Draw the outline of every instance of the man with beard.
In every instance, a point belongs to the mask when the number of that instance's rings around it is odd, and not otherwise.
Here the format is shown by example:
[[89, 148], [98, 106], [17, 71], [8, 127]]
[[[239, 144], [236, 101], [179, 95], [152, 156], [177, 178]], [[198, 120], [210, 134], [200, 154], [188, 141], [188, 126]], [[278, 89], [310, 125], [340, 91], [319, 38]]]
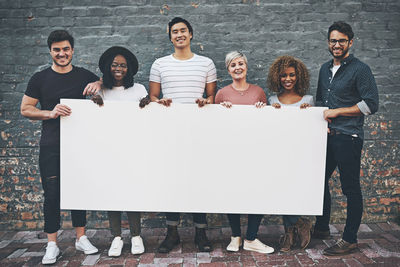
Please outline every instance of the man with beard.
[[363, 129], [364, 117], [377, 112], [379, 101], [377, 88], [374, 77], [368, 65], [355, 58], [349, 51], [353, 43], [354, 34], [350, 25], [340, 21], [332, 24], [328, 31], [328, 46], [333, 59], [322, 65], [319, 75], [316, 100], [318, 105], [330, 108], [324, 112], [324, 117], [328, 122], [328, 133], [323, 215], [317, 217], [313, 233], [314, 238], [326, 239], [330, 237], [329, 225], [331, 205], [331, 200], [329, 188], [329, 179], [337, 166], [339, 170], [342, 193], [347, 197], [347, 216], [343, 236], [332, 246], [324, 250], [324, 255], [342, 255], [350, 253], [357, 248], [357, 234], [361, 221], [363, 209], [363, 203], [360, 182], [360, 161], [364, 135]]
[[[74, 51], [74, 39], [66, 30], [55, 30], [49, 36], [47, 42], [53, 62], [52, 66], [34, 74], [31, 78], [21, 104], [21, 114], [29, 119], [42, 120], [42, 131], [40, 145], [39, 164], [44, 195], [44, 230], [47, 234], [48, 242], [45, 255], [42, 260], [42, 264], [51, 264], [55, 263], [60, 252], [57, 243], [57, 232], [60, 228], [60, 116], [67, 116], [71, 114], [71, 110], [68, 106], [60, 104], [60, 98], [84, 99], [86, 94], [95, 94], [100, 88], [99, 78], [94, 74], [86, 69], [74, 66], [71, 63]], [[98, 253], [98, 249], [91, 244], [85, 234], [86, 216], [86, 211], [78, 210], [71, 211], [72, 223], [75, 228], [77, 238], [75, 244], [76, 249], [88, 254]], [[40, 109], [36, 107], [40, 101]]]

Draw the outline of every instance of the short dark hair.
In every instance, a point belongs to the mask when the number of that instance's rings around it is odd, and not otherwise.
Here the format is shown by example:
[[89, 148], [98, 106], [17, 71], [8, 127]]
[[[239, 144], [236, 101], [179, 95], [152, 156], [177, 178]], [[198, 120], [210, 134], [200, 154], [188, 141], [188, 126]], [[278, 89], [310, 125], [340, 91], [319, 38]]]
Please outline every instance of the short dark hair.
[[51, 45], [56, 42], [67, 41], [69, 41], [70, 44], [72, 49], [74, 48], [74, 39], [71, 34], [70, 34], [65, 30], [56, 30], [52, 32], [51, 32], [47, 40], [47, 42], [49, 49], [51, 49]]
[[[103, 84], [105, 88], [110, 89], [114, 86], [114, 78], [111, 72], [111, 65], [117, 55], [107, 58], [104, 65], [105, 66], [103, 76]], [[132, 64], [130, 60], [126, 60], [128, 68], [125, 76], [123, 79], [123, 85], [125, 89], [132, 87], [134, 84], [134, 79], [133, 68]], [[125, 55], [120, 55], [122, 56], [126, 59]]]
[[328, 33], [328, 41], [330, 37], [330, 33], [335, 30], [348, 36], [349, 40], [349, 41], [353, 39], [354, 35], [353, 31], [350, 25], [345, 22], [341, 21], [336, 21], [338, 22], [334, 22], [329, 28]]
[[180, 17], [174, 17], [168, 24], [168, 31], [170, 41], [171, 39], [171, 30], [172, 26], [178, 23], [183, 23], [187, 26], [189, 31], [192, 35], [192, 39], [193, 37], [193, 29], [189, 22], [186, 20]]

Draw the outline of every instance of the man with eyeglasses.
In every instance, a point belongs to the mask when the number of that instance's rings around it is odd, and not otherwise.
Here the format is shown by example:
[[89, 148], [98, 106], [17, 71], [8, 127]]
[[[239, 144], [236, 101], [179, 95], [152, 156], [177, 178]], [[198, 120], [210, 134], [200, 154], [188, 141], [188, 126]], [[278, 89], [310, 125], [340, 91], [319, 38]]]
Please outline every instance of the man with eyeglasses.
[[332, 24], [328, 31], [328, 46], [333, 59], [322, 65], [319, 74], [316, 101], [318, 106], [324, 106], [330, 108], [324, 112], [324, 117], [328, 122], [328, 133], [323, 215], [317, 216], [313, 234], [314, 238], [326, 239], [330, 237], [329, 225], [331, 206], [331, 198], [329, 188], [329, 180], [334, 170], [338, 167], [340, 175], [341, 188], [343, 193], [347, 198], [347, 214], [346, 223], [343, 235], [334, 245], [323, 250], [325, 255], [342, 255], [349, 254], [357, 248], [357, 234], [361, 221], [363, 206], [362, 194], [360, 184], [360, 163], [364, 134], [363, 130], [364, 116], [371, 115], [377, 111], [379, 102], [377, 86], [373, 75], [368, 65], [362, 62], [349, 53], [349, 49], [352, 47], [354, 34], [350, 25], [340, 21]]

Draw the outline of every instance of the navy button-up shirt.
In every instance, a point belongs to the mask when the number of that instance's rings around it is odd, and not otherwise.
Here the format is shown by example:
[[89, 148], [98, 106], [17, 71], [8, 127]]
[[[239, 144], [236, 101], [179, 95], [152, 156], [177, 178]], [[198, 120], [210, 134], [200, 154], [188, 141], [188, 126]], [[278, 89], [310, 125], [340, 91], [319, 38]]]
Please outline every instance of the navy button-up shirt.
[[332, 120], [328, 127], [349, 135], [357, 134], [360, 138], [364, 138], [363, 126], [364, 120], [364, 115], [369, 115], [375, 113], [378, 109], [379, 102], [378, 91], [374, 77], [368, 65], [360, 61], [351, 54], [346, 58], [341, 61], [341, 65], [333, 78], [332, 75], [333, 59], [322, 65], [319, 75], [316, 99], [317, 106], [324, 106], [333, 109], [357, 105], [362, 113], [362, 116], [340, 116]]

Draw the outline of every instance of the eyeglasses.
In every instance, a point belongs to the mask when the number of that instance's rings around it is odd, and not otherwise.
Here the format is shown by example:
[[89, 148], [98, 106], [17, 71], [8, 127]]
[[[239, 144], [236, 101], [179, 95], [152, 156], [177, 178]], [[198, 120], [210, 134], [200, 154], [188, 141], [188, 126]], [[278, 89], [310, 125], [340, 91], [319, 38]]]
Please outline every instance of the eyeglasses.
[[119, 67], [125, 69], [127, 68], [127, 65], [123, 63], [122, 64], [112, 63], [111, 66], [112, 68], [116, 68]]
[[345, 39], [338, 39], [340, 40], [334, 39], [330, 39], [329, 41], [330, 45], [334, 46], [337, 42], [342, 46], [346, 44], [349, 40]]

